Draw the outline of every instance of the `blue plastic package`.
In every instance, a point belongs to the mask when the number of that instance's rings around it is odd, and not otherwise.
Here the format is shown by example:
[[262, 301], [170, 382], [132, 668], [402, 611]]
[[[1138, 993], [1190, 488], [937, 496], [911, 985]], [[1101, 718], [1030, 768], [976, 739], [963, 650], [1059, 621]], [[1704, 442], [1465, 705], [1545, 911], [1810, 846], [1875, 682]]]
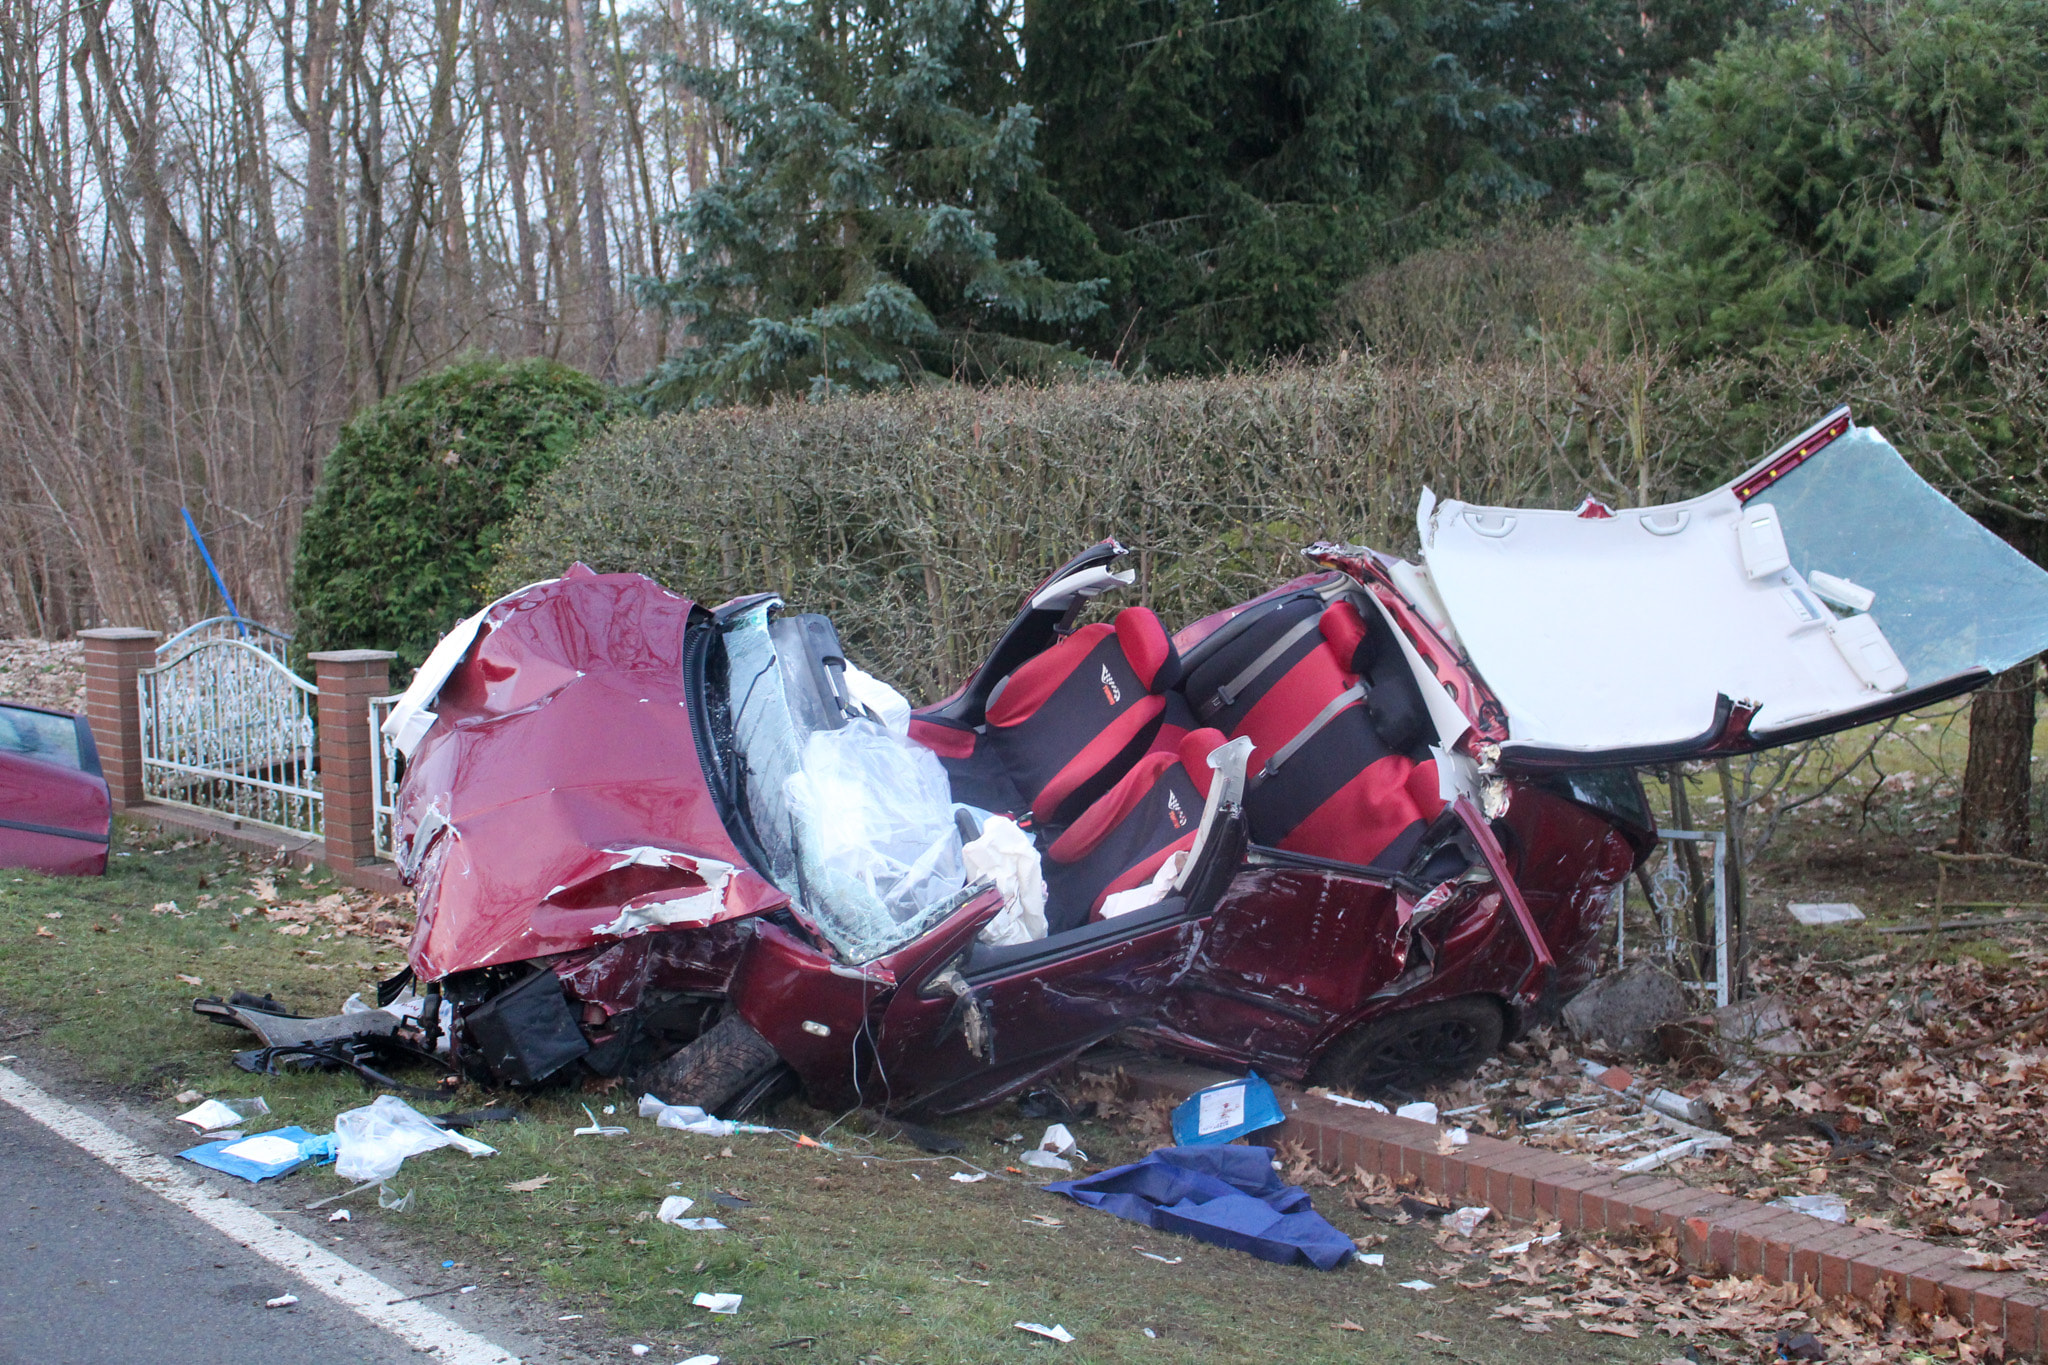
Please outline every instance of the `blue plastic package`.
[[1243, 1079], [1219, 1084], [1197, 1092], [1172, 1112], [1172, 1129], [1176, 1144], [1183, 1146], [1225, 1143], [1251, 1132], [1282, 1122], [1284, 1118], [1272, 1088], [1254, 1072]]
[[201, 1165], [254, 1182], [286, 1174], [308, 1161], [332, 1158], [332, 1137], [314, 1134], [295, 1125], [270, 1132], [231, 1140], [207, 1143], [180, 1153], [181, 1157]]

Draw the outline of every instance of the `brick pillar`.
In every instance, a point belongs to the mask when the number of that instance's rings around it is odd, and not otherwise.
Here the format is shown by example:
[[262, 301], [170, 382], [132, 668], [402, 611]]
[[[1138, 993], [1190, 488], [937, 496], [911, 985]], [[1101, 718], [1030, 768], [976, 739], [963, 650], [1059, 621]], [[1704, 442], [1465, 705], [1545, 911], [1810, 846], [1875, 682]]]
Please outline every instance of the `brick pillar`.
[[154, 647], [161, 636], [155, 631], [133, 628], [106, 628], [81, 631], [87, 678], [86, 713], [115, 807], [139, 805], [145, 800], [142, 758], [142, 733], [137, 678], [139, 671], [154, 664]]
[[376, 752], [369, 729], [369, 699], [389, 692], [389, 664], [396, 656], [393, 652], [374, 650], [342, 650], [311, 653], [318, 690], [318, 734], [326, 863], [337, 869], [349, 869], [374, 858], [374, 797], [377, 778]]

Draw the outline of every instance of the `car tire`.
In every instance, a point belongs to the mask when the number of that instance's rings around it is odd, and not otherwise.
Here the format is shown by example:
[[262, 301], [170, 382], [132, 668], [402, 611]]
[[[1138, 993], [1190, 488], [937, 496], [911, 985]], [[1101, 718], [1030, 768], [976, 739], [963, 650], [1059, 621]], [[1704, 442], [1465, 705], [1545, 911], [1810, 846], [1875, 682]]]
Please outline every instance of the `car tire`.
[[693, 1105], [719, 1117], [738, 1118], [767, 1106], [787, 1093], [786, 1083], [794, 1079], [772, 1045], [739, 1015], [729, 1013], [691, 1042], [649, 1068], [637, 1082], [643, 1090], [672, 1105]]
[[1333, 1045], [1318, 1062], [1312, 1076], [1320, 1084], [1366, 1094], [1415, 1093], [1427, 1085], [1468, 1076], [1499, 1049], [1505, 1030], [1505, 1018], [1500, 1004], [1490, 997], [1474, 995], [1434, 1002], [1384, 1016], [1360, 1025]]

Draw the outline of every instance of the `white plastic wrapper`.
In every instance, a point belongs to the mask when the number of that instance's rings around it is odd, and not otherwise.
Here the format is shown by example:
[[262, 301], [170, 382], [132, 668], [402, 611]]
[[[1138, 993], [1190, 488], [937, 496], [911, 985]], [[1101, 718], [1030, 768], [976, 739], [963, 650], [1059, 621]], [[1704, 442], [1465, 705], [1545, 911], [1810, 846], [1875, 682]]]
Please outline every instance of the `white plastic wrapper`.
[[811, 732], [804, 745], [800, 769], [788, 777], [786, 792], [793, 823], [806, 908], [831, 915], [839, 936], [854, 942], [893, 939], [897, 927], [956, 897], [966, 882], [948, 779], [934, 754], [872, 721], [854, 720], [839, 729]]
[[983, 823], [980, 835], [961, 850], [967, 881], [990, 880], [1003, 896], [1003, 908], [978, 934], [981, 941], [992, 946], [1010, 946], [1045, 938], [1049, 927], [1044, 912], [1046, 893], [1040, 858], [1032, 840], [1011, 819], [993, 815]]
[[398, 1098], [385, 1094], [366, 1106], [342, 1112], [335, 1119], [336, 1173], [344, 1179], [357, 1182], [382, 1181], [394, 1175], [406, 1158], [447, 1145], [458, 1146], [473, 1156], [495, 1155], [495, 1148], [439, 1126]]

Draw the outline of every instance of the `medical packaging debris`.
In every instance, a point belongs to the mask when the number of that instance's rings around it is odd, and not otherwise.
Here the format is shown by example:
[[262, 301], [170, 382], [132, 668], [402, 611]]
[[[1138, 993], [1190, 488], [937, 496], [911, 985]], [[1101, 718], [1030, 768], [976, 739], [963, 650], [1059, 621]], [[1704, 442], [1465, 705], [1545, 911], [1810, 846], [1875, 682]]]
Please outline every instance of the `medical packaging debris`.
[[270, 1111], [266, 1101], [261, 1096], [228, 1100], [208, 1099], [186, 1113], [177, 1116], [177, 1121], [189, 1124], [204, 1133], [237, 1126]]
[[406, 1158], [445, 1146], [456, 1146], [473, 1157], [495, 1155], [497, 1149], [462, 1134], [445, 1129], [398, 1098], [384, 1094], [367, 1106], [345, 1111], [336, 1117], [334, 1137], [337, 1175], [352, 1181], [382, 1181], [394, 1175]]
[[1488, 1206], [1465, 1206], [1457, 1209], [1443, 1218], [1442, 1223], [1446, 1229], [1461, 1237], [1471, 1237], [1481, 1223], [1491, 1215], [1492, 1209]]
[[964, 1171], [951, 1173], [950, 1179], [955, 1182], [962, 1183], [977, 1183], [988, 1178], [988, 1172], [979, 1172], [969, 1173]]
[[620, 1136], [627, 1135], [630, 1131], [626, 1126], [601, 1124], [587, 1105], [583, 1105], [584, 1112], [590, 1119], [590, 1125], [573, 1129], [573, 1135]]
[[658, 1126], [710, 1137], [724, 1137], [739, 1133], [772, 1133], [775, 1129], [762, 1125], [717, 1119], [697, 1106], [667, 1104], [651, 1094], [643, 1094], [639, 1102], [638, 1111], [641, 1117], [654, 1117]]
[[1394, 1116], [1434, 1125], [1438, 1122], [1439, 1114], [1437, 1106], [1433, 1103], [1425, 1101], [1405, 1103], [1394, 1110]]
[[286, 1293], [272, 1298], [265, 1301], [265, 1308], [285, 1308], [296, 1304], [300, 1301], [295, 1294]]
[[401, 1196], [393, 1195], [379, 1183], [378, 1190], [378, 1200], [380, 1209], [401, 1214], [410, 1213], [414, 1206], [414, 1191], [409, 1189]]
[[1027, 1165], [1046, 1169], [1071, 1170], [1073, 1165], [1065, 1158], [1070, 1154], [1083, 1160], [1087, 1155], [1078, 1149], [1076, 1141], [1065, 1124], [1056, 1123], [1048, 1126], [1037, 1147], [1020, 1153], [1019, 1160]]
[[331, 1223], [336, 1222], [352, 1222], [352, 1216], [350, 1210], [343, 1208], [338, 1208], [330, 1213], [327, 1220]]
[[1866, 916], [1855, 903], [1830, 902], [1812, 903], [1790, 902], [1787, 906], [1788, 913], [1799, 923], [1811, 927], [1821, 927], [1862, 921]]
[[333, 1139], [291, 1126], [266, 1133], [242, 1138], [235, 1141], [215, 1141], [181, 1152], [181, 1158], [255, 1183], [286, 1174], [310, 1160], [325, 1159], [333, 1154]]
[[1061, 1325], [1048, 1326], [1036, 1323], [1018, 1321], [1013, 1324], [1015, 1328], [1063, 1343], [1070, 1343], [1075, 1340], [1075, 1336]]
[[1784, 1196], [1768, 1201], [1769, 1206], [1783, 1208], [1802, 1213], [1821, 1220], [1836, 1223], [1847, 1223], [1849, 1219], [1847, 1203], [1841, 1197], [1829, 1194], [1810, 1194], [1804, 1195]]
[[1254, 1072], [1242, 1079], [1222, 1083], [1200, 1090], [1174, 1109], [1170, 1120], [1176, 1144], [1183, 1147], [1225, 1142], [1283, 1121], [1284, 1117], [1271, 1086]]
[[1414, 1279], [1409, 1281], [1400, 1282], [1399, 1287], [1416, 1291], [1424, 1291], [1433, 1290], [1436, 1286], [1431, 1282], [1420, 1279]]
[[1355, 1253], [1355, 1243], [1313, 1210], [1311, 1198], [1301, 1187], [1284, 1184], [1274, 1170], [1271, 1147], [1207, 1144], [1158, 1149], [1141, 1161], [1078, 1180], [1054, 1182], [1043, 1187], [1087, 1206], [1164, 1231], [1176, 1232], [1282, 1264], [1305, 1262], [1324, 1270], [1334, 1269]]
[[693, 1304], [718, 1314], [737, 1314], [744, 1299], [741, 1294], [725, 1292], [699, 1292], [692, 1300]]
[[658, 1221], [684, 1230], [699, 1231], [726, 1230], [726, 1225], [716, 1218], [704, 1217], [690, 1218], [684, 1216], [695, 1202], [686, 1196], [671, 1195], [664, 1198], [656, 1214]]

